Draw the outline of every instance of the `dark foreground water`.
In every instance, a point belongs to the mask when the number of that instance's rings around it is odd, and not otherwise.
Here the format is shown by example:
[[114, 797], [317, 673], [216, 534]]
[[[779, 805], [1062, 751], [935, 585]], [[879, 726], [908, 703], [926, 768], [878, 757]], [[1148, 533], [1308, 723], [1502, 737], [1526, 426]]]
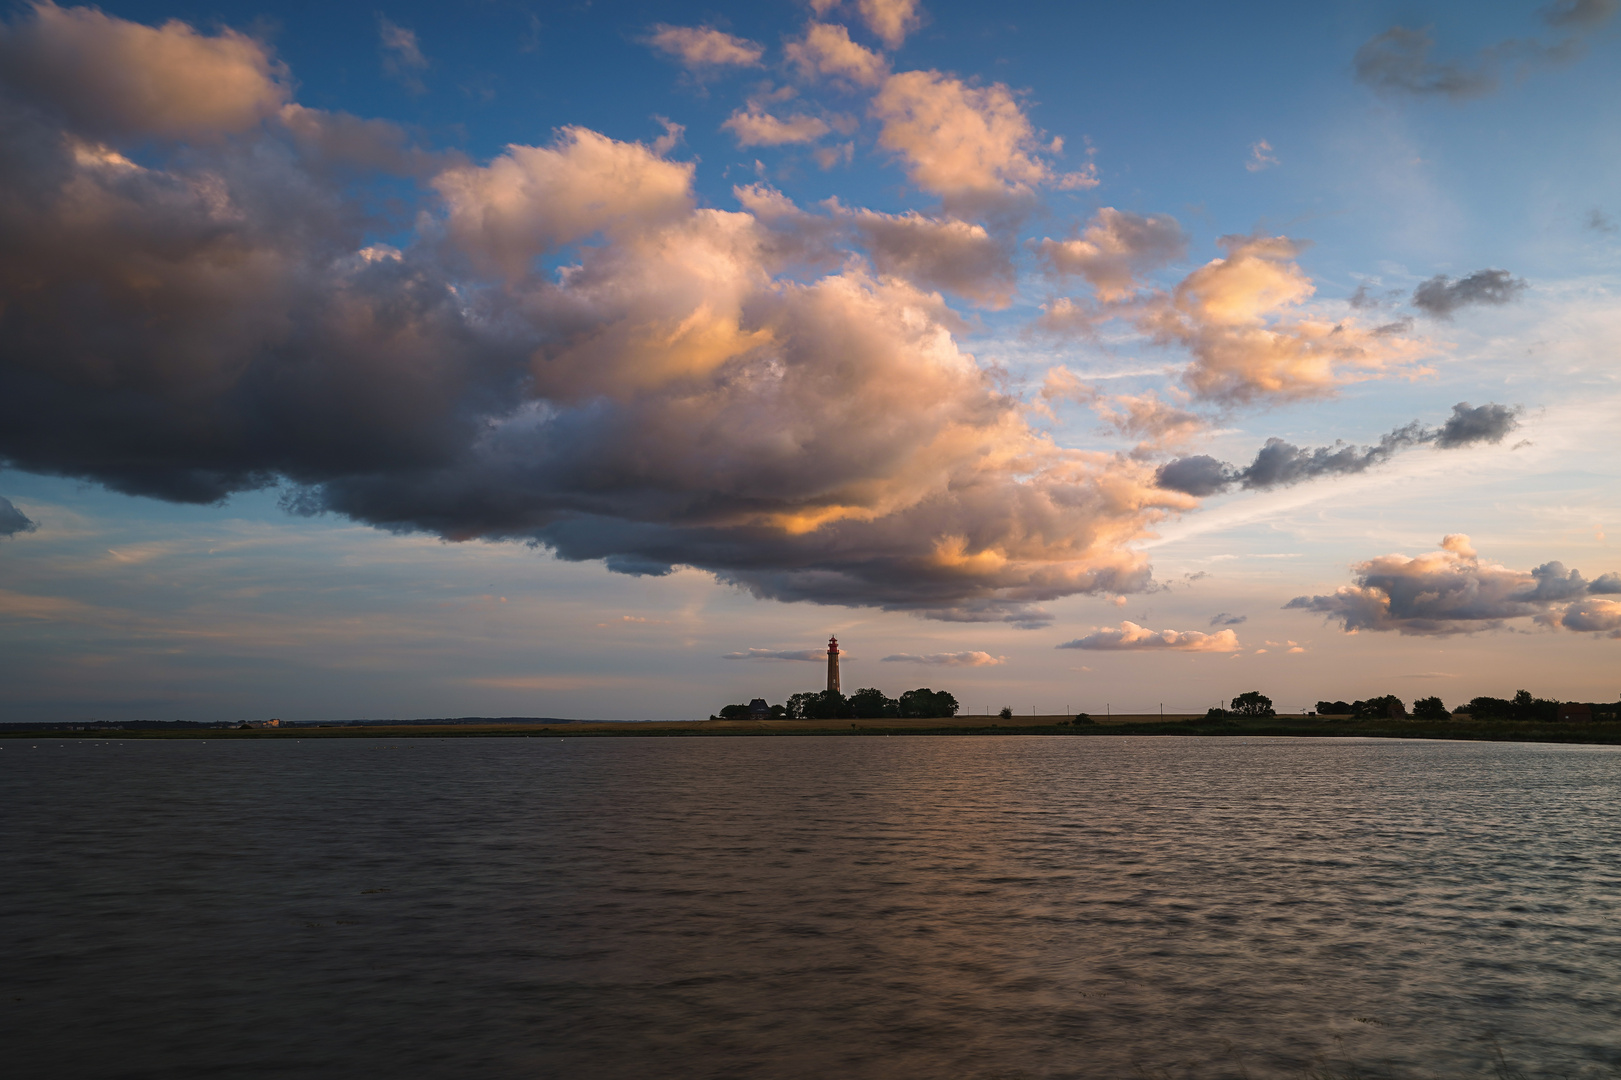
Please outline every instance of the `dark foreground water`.
[[9, 1077], [713, 1077], [812, 1078], [1621, 1076], [1621, 752], [1586, 747], [1332, 740], [961, 737], [954, 738], [533, 739], [0, 743], [0, 1069]]

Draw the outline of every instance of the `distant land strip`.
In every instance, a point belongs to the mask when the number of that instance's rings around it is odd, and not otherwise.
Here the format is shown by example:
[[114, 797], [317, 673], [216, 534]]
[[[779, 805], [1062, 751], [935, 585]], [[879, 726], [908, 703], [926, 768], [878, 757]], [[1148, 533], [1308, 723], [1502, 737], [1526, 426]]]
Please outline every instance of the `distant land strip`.
[[275, 727], [218, 726], [186, 721], [150, 721], [30, 724], [0, 723], [0, 738], [230, 739], [530, 737], [643, 738], [798, 736], [968, 736], [999, 735], [1081, 737], [1104, 735], [1346, 737], [1597, 744], [1621, 746], [1621, 721], [1557, 722], [1494, 720], [1346, 720], [1283, 716], [1221, 721], [1194, 715], [1137, 714], [1101, 719], [1089, 723], [1070, 723], [1068, 717], [1036, 716], [1003, 721], [981, 716], [901, 720], [837, 721], [800, 720], [670, 721], [600, 721], [545, 718], [484, 718], [295, 722]]

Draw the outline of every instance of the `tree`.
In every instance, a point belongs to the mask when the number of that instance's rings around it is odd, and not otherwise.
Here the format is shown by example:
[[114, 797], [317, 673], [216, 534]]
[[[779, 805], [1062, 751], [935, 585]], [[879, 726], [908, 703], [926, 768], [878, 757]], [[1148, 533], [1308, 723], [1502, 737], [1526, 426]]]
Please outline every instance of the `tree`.
[[1076, 715], [1071, 722], [1077, 725], [1084, 725], [1093, 724], [1094, 722], [1089, 713], [1081, 712]]
[[1319, 716], [1334, 715], [1350, 715], [1353, 710], [1351, 704], [1343, 701], [1318, 701], [1316, 705], [1316, 711]]
[[1534, 697], [1527, 691], [1522, 689], [1516, 693], [1509, 712], [1513, 719], [1523, 721], [1552, 721], [1557, 718], [1558, 702]]
[[1270, 717], [1275, 715], [1272, 700], [1257, 691], [1250, 691], [1235, 697], [1230, 704], [1230, 711], [1240, 717]]
[[999, 719], [1004, 720], [1011, 720], [1013, 717], [1013, 712], [1010, 706], [1004, 706], [999, 710], [998, 715]]
[[900, 706], [898, 701], [889, 698], [876, 688], [863, 688], [853, 692], [848, 701], [854, 716], [861, 719], [872, 719], [896, 717], [900, 716]]
[[795, 693], [787, 700], [786, 709], [788, 717], [792, 719], [805, 719], [810, 717], [806, 710], [819, 695], [813, 691], [806, 693]]
[[804, 717], [808, 719], [826, 720], [850, 718], [853, 714], [848, 701], [840, 692], [833, 690], [825, 690], [817, 694], [807, 695], [812, 699], [804, 704]]
[[1470, 701], [1465, 707], [1473, 720], [1479, 720], [1497, 718], [1506, 718], [1511, 715], [1513, 708], [1513, 702], [1488, 696], [1478, 696]]
[[747, 719], [751, 713], [748, 704], [731, 704], [721, 708], [718, 716], [722, 719]]
[[1450, 719], [1450, 714], [1439, 697], [1431, 696], [1415, 701], [1413, 711], [1413, 718], [1417, 720], [1436, 721]]
[[955, 716], [960, 706], [954, 696], [947, 692], [936, 692], [928, 688], [921, 688], [904, 692], [899, 699], [900, 715], [904, 717], [929, 718], [950, 717]]
[[1406, 718], [1407, 713], [1403, 701], [1394, 695], [1385, 695], [1353, 703], [1352, 714], [1355, 719], [1369, 719]]

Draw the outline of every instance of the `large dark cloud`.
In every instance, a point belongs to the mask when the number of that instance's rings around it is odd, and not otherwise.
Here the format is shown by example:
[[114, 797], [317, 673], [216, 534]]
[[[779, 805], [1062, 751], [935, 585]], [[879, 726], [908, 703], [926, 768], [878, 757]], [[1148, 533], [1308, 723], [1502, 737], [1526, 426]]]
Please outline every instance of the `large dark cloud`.
[[7, 498], [0, 496], [0, 537], [16, 536], [18, 533], [35, 531], [37, 523], [30, 519]]
[[1405, 635], [1445, 635], [1503, 628], [1515, 619], [1531, 619], [1544, 627], [1621, 634], [1621, 603], [1599, 597], [1611, 591], [1616, 574], [1606, 574], [1590, 583], [1578, 571], [1553, 560], [1529, 570], [1516, 570], [1480, 559], [1466, 536], [1455, 534], [1442, 539], [1442, 550], [1411, 558], [1400, 555], [1381, 556], [1355, 566], [1352, 586], [1342, 586], [1332, 594], [1295, 597], [1284, 608], [1320, 612], [1341, 623], [1346, 632], [1393, 630]]
[[1259, 491], [1326, 476], [1359, 473], [1385, 461], [1407, 447], [1428, 443], [1442, 449], [1454, 449], [1481, 443], [1497, 443], [1518, 425], [1519, 408], [1490, 403], [1475, 408], [1462, 401], [1438, 430], [1427, 428], [1415, 421], [1384, 435], [1377, 445], [1361, 447], [1341, 443], [1331, 447], [1301, 448], [1276, 437], [1268, 439], [1249, 466], [1240, 467], [1203, 454], [1183, 457], [1162, 465], [1155, 475], [1159, 486], [1201, 498], [1236, 486]]
[[1502, 305], [1510, 302], [1528, 287], [1523, 280], [1514, 278], [1507, 270], [1483, 269], [1456, 280], [1438, 274], [1417, 286], [1412, 298], [1413, 305], [1434, 318], [1449, 319], [1458, 308], [1473, 305]]
[[[290, 79], [262, 43], [240, 34], [144, 27], [87, 8], [26, 10], [0, 33], [0, 377], [0, 463], [169, 500], [210, 504], [240, 491], [282, 485], [288, 508], [455, 539], [519, 540], [635, 575], [693, 565], [763, 597], [911, 610], [941, 619], [1043, 624], [1042, 602], [1074, 593], [1138, 591], [1151, 583], [1147, 561], [1129, 543], [1188, 499], [1154, 486], [1148, 465], [1054, 446], [955, 340], [963, 322], [932, 292], [953, 252], [986, 253], [983, 230], [962, 222], [893, 217], [870, 245], [879, 275], [851, 248], [826, 255], [764, 213], [698, 208], [691, 164], [580, 128], [564, 128], [545, 146], [513, 146], [485, 165], [414, 149], [398, 128], [293, 104]], [[1005, 283], [1005, 259], [950, 266], [950, 287], [995, 301]], [[822, 232], [849, 234], [852, 210]], [[820, 258], [831, 272], [797, 273]]]

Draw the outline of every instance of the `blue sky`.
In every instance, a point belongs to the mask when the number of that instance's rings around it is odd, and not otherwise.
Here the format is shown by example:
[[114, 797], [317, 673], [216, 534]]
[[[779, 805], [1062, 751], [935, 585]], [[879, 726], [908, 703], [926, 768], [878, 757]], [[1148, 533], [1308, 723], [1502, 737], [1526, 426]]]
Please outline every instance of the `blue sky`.
[[811, 649], [835, 631], [850, 650], [846, 685], [947, 687], [972, 708], [1197, 709], [1256, 687], [1291, 708], [1323, 698], [1534, 693], [1582, 701], [1612, 698], [1621, 627], [1617, 438], [1621, 263], [1621, 46], [1614, 3], [1000, 6], [822, 1], [812, 5], [153, 5], [14, 8], [1, 43], [6, 237], [0, 304], [0, 618], [7, 719], [526, 715], [674, 718], [817, 686], [815, 664], [726, 654]]

